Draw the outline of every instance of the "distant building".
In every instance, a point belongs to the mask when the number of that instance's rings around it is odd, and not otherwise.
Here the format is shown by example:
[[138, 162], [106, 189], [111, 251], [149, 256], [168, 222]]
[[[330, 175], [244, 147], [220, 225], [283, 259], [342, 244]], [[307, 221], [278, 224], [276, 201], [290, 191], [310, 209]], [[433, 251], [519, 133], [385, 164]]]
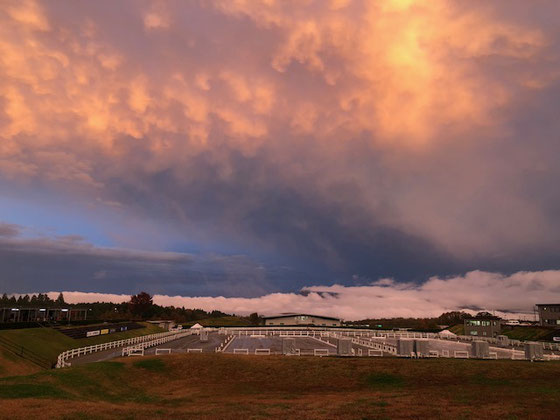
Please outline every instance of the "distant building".
[[340, 326], [342, 321], [338, 318], [324, 316], [304, 314], [287, 313], [285, 314], [281, 314], [276, 316], [264, 317], [266, 327], [267, 326]]
[[537, 304], [536, 306], [538, 311], [540, 324], [542, 326], [549, 326], [560, 327], [560, 304]]
[[42, 322], [67, 321], [86, 320], [88, 309], [84, 308], [78, 308], [52, 307], [48, 308], [32, 307], [10, 306], [12, 307], [0, 307], [0, 323], [5, 322]]
[[501, 318], [494, 316], [488, 315], [486, 316], [478, 316], [474, 318], [466, 319], [465, 318], [464, 323], [465, 335], [477, 336], [484, 337], [495, 337], [501, 334]]

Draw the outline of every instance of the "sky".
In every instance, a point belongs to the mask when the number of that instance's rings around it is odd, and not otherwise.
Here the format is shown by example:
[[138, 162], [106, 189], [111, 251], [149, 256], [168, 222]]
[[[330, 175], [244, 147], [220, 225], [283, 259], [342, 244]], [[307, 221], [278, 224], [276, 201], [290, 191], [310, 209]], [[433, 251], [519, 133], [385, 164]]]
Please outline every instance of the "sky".
[[75, 299], [117, 299], [144, 290], [168, 302], [237, 312], [312, 311], [351, 318], [417, 313], [438, 315], [437, 311], [463, 309], [531, 313], [536, 301], [560, 298], [560, 197], [557, 186], [560, 175], [560, 101], [560, 4], [555, 0], [511, 1], [320, 0], [108, 1], [1, 0], [0, 11], [0, 290], [8, 293], [63, 292]]

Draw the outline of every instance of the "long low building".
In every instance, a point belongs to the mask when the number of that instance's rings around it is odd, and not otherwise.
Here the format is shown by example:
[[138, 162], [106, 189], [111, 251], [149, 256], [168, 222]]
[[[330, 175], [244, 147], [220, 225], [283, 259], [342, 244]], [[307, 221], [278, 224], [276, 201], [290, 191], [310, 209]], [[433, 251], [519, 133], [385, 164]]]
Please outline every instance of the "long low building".
[[264, 317], [265, 325], [270, 326], [307, 326], [305, 325], [314, 326], [341, 326], [341, 321], [339, 318], [317, 315], [293, 313], [285, 313], [274, 316]]

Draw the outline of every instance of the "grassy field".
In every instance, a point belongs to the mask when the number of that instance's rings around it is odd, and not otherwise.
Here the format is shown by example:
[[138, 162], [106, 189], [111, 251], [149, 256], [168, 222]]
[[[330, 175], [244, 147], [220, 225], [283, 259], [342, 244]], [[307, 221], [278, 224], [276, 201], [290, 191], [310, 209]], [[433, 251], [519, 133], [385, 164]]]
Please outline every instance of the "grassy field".
[[155, 333], [163, 331], [160, 327], [147, 323], [140, 323], [146, 326], [146, 328], [81, 339], [76, 340], [69, 337], [56, 330], [49, 328], [39, 328], [4, 330], [0, 330], [0, 337], [4, 337], [18, 345], [22, 346], [51, 361], [55, 361], [59, 354], [67, 349], [82, 347], [117, 340]]
[[464, 335], [464, 324], [457, 324], [447, 329], [457, 335]]
[[10, 352], [0, 348], [0, 378], [8, 376], [23, 375], [31, 374], [42, 370], [41, 368], [33, 363], [22, 358]]
[[518, 419], [557, 419], [560, 408], [560, 362], [541, 363], [440, 359], [426, 360], [289, 357], [238, 356], [219, 354], [191, 354], [160, 357], [132, 358], [22, 376], [0, 379], [0, 418], [24, 419], [45, 417], [75, 419], [116, 418], [144, 419], [185, 418], [249, 418], [347, 419], [416, 418], [482, 419], [489, 418]]

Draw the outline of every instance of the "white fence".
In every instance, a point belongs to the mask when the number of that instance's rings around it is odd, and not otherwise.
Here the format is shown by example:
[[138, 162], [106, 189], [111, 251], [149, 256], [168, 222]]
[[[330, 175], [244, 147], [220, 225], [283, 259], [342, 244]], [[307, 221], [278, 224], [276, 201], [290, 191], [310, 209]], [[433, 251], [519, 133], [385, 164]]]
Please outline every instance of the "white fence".
[[122, 356], [130, 356], [130, 351], [135, 349], [140, 348], [144, 349], [161, 345], [174, 340], [181, 338], [185, 336], [192, 335], [192, 331], [179, 331], [172, 335], [168, 335], [150, 340], [145, 341], [139, 344], [129, 347], [124, 347], [122, 350]]
[[204, 351], [200, 348], [187, 348], [187, 353], [201, 353]]
[[172, 349], [170, 348], [156, 348], [155, 351], [155, 355], [171, 354], [172, 353]]
[[314, 349], [313, 351], [313, 355], [316, 356], [329, 356], [329, 349]]
[[142, 344], [164, 338], [170, 338], [166, 341], [170, 341], [179, 338], [183, 336], [193, 334], [189, 331], [174, 331], [172, 332], [166, 332], [141, 336], [128, 339], [119, 340], [85, 347], [68, 350], [60, 354], [57, 359], [56, 368], [71, 366], [71, 363], [67, 360], [77, 357], [101, 351], [128, 346], [133, 346], [136, 344]]
[[248, 355], [249, 353], [249, 349], [245, 348], [235, 348], [233, 351], [234, 354], [243, 354]]
[[265, 348], [267, 349], [262, 348], [264, 349], [255, 349], [254, 355], [270, 355], [271, 353], [271, 352], [270, 348]]

